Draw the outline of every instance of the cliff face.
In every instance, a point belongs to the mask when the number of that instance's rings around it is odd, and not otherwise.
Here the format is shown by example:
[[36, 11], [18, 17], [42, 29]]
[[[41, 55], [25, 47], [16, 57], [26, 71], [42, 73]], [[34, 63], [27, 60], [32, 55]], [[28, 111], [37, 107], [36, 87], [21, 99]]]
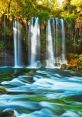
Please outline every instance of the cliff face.
[[76, 19], [75, 29], [75, 33], [78, 33], [78, 36], [82, 36], [82, 17], [80, 17]]
[[12, 66], [13, 64], [13, 55], [12, 55], [10, 50], [0, 49], [0, 66]]

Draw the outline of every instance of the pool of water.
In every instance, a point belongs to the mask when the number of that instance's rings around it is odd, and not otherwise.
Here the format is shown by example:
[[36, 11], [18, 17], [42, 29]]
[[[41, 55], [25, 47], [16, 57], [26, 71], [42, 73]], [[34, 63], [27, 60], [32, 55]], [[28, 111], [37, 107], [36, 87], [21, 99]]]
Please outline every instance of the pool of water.
[[14, 115], [11, 117], [82, 117], [82, 74], [74, 72], [75, 71], [69, 71], [58, 69], [13, 69], [9, 68], [3, 69], [1, 67], [0, 72], [0, 111], [2, 112], [13, 111]]

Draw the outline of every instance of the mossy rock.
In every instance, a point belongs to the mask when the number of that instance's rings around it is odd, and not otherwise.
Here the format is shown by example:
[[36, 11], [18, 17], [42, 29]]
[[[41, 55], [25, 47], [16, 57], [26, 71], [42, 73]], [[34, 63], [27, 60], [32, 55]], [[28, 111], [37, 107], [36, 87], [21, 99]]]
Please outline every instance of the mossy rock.
[[0, 110], [0, 117], [15, 117], [14, 114], [14, 112], [13, 111], [9, 111], [1, 112]]
[[64, 64], [62, 64], [61, 67], [61, 69], [68, 69], [68, 65]]
[[7, 91], [4, 87], [0, 87], [0, 93], [7, 93]]

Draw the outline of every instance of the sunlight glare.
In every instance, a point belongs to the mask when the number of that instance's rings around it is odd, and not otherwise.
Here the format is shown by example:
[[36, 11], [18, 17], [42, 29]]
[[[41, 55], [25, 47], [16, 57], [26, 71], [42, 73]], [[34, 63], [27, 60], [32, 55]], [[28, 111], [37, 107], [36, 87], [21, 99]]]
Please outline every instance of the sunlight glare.
[[61, 6], [64, 0], [58, 0], [59, 5]]

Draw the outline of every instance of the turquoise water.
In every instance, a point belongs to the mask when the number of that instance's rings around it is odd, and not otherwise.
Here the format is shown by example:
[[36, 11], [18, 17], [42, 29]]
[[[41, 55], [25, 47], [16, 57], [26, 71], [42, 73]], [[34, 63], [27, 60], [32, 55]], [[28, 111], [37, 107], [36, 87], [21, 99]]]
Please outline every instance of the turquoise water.
[[69, 71], [57, 69], [14, 69], [8, 68], [10, 69], [5, 68], [7, 69], [0, 69], [0, 111], [13, 111], [14, 113], [14, 117], [82, 117], [82, 75], [73, 71]]

